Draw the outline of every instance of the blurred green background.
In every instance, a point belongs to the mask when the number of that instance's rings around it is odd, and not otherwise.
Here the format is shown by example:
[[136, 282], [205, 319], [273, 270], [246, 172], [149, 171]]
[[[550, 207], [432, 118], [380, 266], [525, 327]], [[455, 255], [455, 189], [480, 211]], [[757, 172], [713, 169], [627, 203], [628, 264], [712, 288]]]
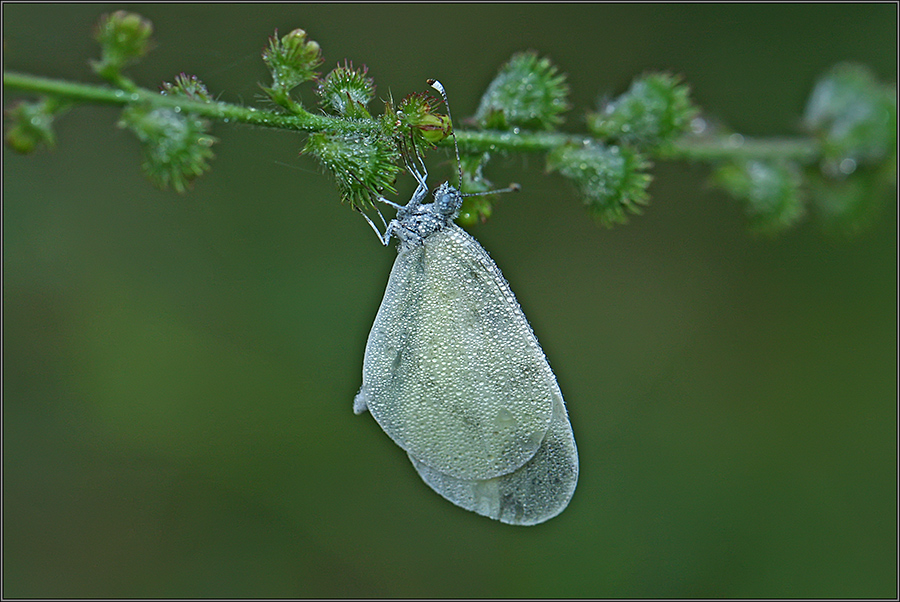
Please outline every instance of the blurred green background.
[[[311, 158], [298, 156], [302, 135], [219, 123], [214, 168], [184, 196], [156, 190], [141, 175], [138, 143], [116, 125], [117, 109], [83, 106], [59, 121], [56, 151], [3, 156], [3, 398], [4, 597], [127, 597], [897, 597], [897, 214], [893, 198], [871, 230], [853, 239], [825, 235], [809, 221], [775, 240], [750, 236], [739, 204], [708, 186], [706, 167], [679, 163], [658, 164], [646, 213], [610, 231], [593, 225], [567, 181], [544, 174], [541, 156], [495, 160], [487, 175], [496, 182], [520, 181], [524, 191], [502, 199], [489, 223], [470, 229], [500, 265], [534, 327], [564, 391], [580, 451], [581, 480], [568, 510], [537, 528], [510, 527], [461, 510], [431, 491], [371, 417], [352, 414], [366, 340], [396, 252], [383, 248]], [[369, 67], [380, 99], [424, 90], [426, 77], [438, 77], [448, 89], [457, 120], [473, 113], [484, 88], [512, 52], [534, 48], [569, 75], [573, 106], [565, 127], [578, 132], [599, 94], [621, 94], [635, 75], [656, 68], [683, 74], [703, 110], [746, 135], [791, 135], [816, 77], [841, 60], [863, 61], [887, 82], [895, 82], [897, 5], [89, 5], [3, 5], [4, 69], [95, 82], [86, 60], [98, 56], [90, 31], [99, 14], [123, 8], [152, 19], [159, 46], [129, 73], [151, 88], [183, 71], [198, 75], [221, 100], [256, 104], [267, 75], [259, 54], [274, 29], [304, 28], [324, 48], [325, 70], [346, 58]], [[449, 155], [439, 150], [430, 157], [433, 185], [453, 174]], [[403, 198], [415, 188], [405, 176], [398, 183]], [[309, 84], [299, 91], [308, 104], [314, 101]]]

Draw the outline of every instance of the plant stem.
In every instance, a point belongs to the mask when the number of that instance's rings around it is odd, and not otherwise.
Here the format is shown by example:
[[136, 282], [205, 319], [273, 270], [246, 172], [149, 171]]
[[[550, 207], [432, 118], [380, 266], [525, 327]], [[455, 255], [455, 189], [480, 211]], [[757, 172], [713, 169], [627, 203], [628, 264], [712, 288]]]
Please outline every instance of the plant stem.
[[673, 143], [672, 147], [666, 153], [666, 158], [711, 162], [729, 159], [772, 159], [793, 160], [803, 163], [811, 163], [821, 156], [821, 147], [813, 138], [748, 138], [737, 134], [709, 139], [703, 139], [691, 137], [685, 137]]
[[[4, 87], [64, 98], [73, 102], [120, 105], [143, 102], [159, 107], [168, 107], [218, 121], [243, 123], [270, 128], [311, 132], [354, 133], [365, 127], [377, 127], [374, 119], [369, 126], [362, 120], [352, 122], [307, 112], [291, 115], [221, 102], [203, 102], [176, 95], [167, 96], [141, 87], [129, 91], [100, 85], [85, 84], [5, 71], [3, 77]], [[821, 155], [818, 144], [811, 138], [775, 139], [749, 139], [736, 134], [712, 139], [686, 137], [672, 144], [665, 154], [665, 159], [681, 159], [710, 162], [731, 159], [776, 159], [795, 160], [806, 163], [813, 161]], [[547, 132], [460, 131], [456, 133], [461, 150], [472, 152], [507, 151], [520, 152], [546, 152], [565, 143], [583, 144], [592, 140], [589, 136]], [[441, 145], [451, 144], [446, 139]]]
[[237, 122], [260, 126], [301, 131], [319, 131], [342, 132], [348, 129], [345, 121], [329, 117], [308, 113], [289, 115], [221, 102], [206, 102], [193, 100], [177, 95], [168, 96], [141, 88], [132, 91], [46, 78], [5, 71], [3, 80], [5, 87], [62, 97], [74, 102], [124, 105], [132, 103], [145, 102], [158, 107], [167, 107], [215, 120], [227, 122]]

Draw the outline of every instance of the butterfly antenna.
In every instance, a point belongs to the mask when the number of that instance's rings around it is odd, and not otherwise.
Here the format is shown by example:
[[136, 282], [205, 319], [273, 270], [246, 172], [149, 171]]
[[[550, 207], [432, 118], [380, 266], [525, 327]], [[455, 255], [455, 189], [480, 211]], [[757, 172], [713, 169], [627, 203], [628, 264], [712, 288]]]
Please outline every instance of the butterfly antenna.
[[428, 78], [427, 83], [441, 94], [447, 110], [447, 114], [451, 122], [451, 133], [453, 139], [456, 155], [458, 170], [458, 187], [461, 192], [462, 180], [462, 172], [459, 149], [451, 114], [448, 100], [446, 92], [442, 84], [437, 80]]
[[[453, 139], [456, 155], [458, 170], [458, 188], [461, 196], [465, 197], [474, 196], [480, 196], [508, 192], [517, 192], [522, 188], [516, 183], [510, 184], [507, 188], [477, 193], [461, 193], [462, 179], [462, 170], [458, 143], [454, 127], [451, 131]], [[446, 91], [442, 84], [437, 80], [428, 78], [427, 83], [441, 94], [447, 110], [447, 114], [451, 121], [451, 125], [453, 123]]]

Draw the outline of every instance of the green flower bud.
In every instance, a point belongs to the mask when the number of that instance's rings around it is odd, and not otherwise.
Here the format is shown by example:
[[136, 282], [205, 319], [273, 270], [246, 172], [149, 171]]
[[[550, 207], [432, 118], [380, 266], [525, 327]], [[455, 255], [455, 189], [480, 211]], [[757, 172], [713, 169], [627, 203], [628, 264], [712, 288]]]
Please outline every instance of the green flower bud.
[[[462, 180], [461, 191], [465, 193], [480, 193], [494, 189], [493, 184], [483, 176], [483, 167], [490, 159], [489, 152], [476, 155], [464, 155], [460, 157], [460, 166], [462, 174]], [[459, 224], [467, 226], [484, 222], [492, 216], [493, 202], [497, 195], [465, 196], [457, 221]]]
[[151, 38], [153, 31], [152, 23], [138, 14], [122, 11], [116, 12], [102, 16], [95, 28], [94, 37], [101, 45], [101, 61], [92, 61], [92, 66], [96, 73], [107, 80], [114, 80], [118, 78], [123, 68], [128, 65], [137, 61], [148, 53], [153, 45]]
[[398, 132], [398, 136], [405, 137], [411, 134], [413, 138], [417, 143], [421, 142], [431, 146], [448, 137], [452, 132], [452, 124], [448, 116], [435, 113], [434, 99], [422, 93], [407, 95], [401, 102], [396, 111]]
[[24, 154], [31, 153], [42, 144], [50, 148], [54, 147], [56, 139], [53, 129], [53, 122], [56, 116], [67, 110], [68, 105], [54, 98], [46, 98], [38, 102], [17, 102], [5, 112], [11, 123], [5, 138], [8, 145], [17, 152]]
[[269, 69], [274, 83], [271, 88], [262, 87], [273, 101], [281, 106], [293, 111], [296, 107], [296, 103], [290, 96], [290, 91], [301, 83], [314, 79], [317, 75], [316, 69], [323, 61], [319, 44], [307, 38], [306, 32], [301, 29], [296, 29], [279, 39], [277, 32], [269, 40], [269, 45], [263, 52], [262, 57]]

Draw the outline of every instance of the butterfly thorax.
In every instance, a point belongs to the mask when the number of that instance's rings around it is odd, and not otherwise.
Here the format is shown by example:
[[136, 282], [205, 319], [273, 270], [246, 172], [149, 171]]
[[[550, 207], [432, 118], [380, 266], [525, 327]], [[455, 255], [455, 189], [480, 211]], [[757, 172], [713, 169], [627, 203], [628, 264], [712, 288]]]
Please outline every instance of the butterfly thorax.
[[397, 237], [400, 242], [400, 249], [409, 248], [421, 245], [428, 236], [443, 229], [455, 219], [460, 209], [462, 202], [462, 195], [454, 188], [445, 182], [434, 191], [434, 202], [426, 204], [411, 202], [404, 207], [398, 210], [396, 218], [392, 220], [388, 230], [393, 235]]

